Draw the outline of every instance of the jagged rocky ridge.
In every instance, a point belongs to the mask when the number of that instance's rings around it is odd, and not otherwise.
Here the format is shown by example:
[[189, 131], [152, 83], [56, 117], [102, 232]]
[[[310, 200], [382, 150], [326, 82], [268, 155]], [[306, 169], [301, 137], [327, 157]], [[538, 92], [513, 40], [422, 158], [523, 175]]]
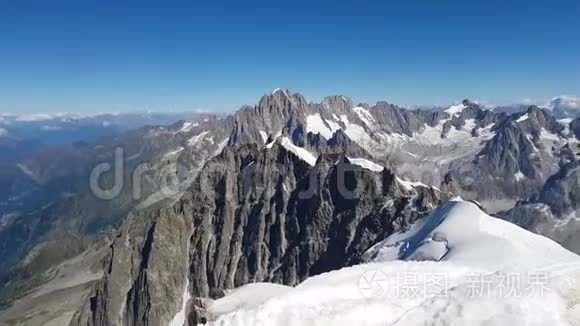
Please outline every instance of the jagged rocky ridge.
[[556, 173], [550, 177], [542, 188], [539, 194], [530, 200], [521, 202], [512, 209], [500, 213], [504, 218], [535, 232], [557, 240], [564, 246], [575, 252], [580, 251], [580, 243], [577, 236], [580, 231], [580, 220], [578, 220], [578, 209], [580, 209], [580, 169], [580, 160], [576, 159], [566, 164]]
[[[75, 323], [101, 325], [120, 323], [158, 325], [175, 314], [189, 280], [188, 292], [196, 297], [217, 296], [225, 289], [251, 281], [264, 280], [294, 284], [307, 276], [356, 262], [360, 251], [382, 236], [435, 206], [442, 195], [405, 178], [424, 182], [492, 206], [501, 199], [510, 201], [509, 208], [518, 200], [530, 201], [537, 197], [548, 177], [576, 156], [578, 120], [557, 122], [546, 110], [531, 106], [526, 113], [507, 114], [489, 111], [467, 100], [440, 112], [410, 111], [385, 102], [354, 105], [347, 96], [331, 96], [318, 103], [309, 103], [302, 95], [283, 90], [276, 90], [261, 99], [256, 106], [246, 106], [229, 117], [179, 123], [170, 128], [147, 128], [120, 138], [101, 142], [94, 148], [72, 153], [82, 168], [70, 176], [65, 168], [57, 175], [43, 173], [41, 160], [25, 164], [41, 184], [58, 183], [87, 172], [97, 162], [110, 161], [116, 147], [126, 148], [124, 162], [132, 169], [144, 163], [151, 172], [145, 179], [144, 195], [136, 199], [128, 176], [120, 196], [109, 202], [98, 201], [81, 185], [76, 195], [34, 212], [30, 220], [16, 220], [0, 231], [5, 235], [17, 229], [25, 241], [3, 237], [0, 248], [8, 252], [16, 247], [22, 253], [45, 241], [60, 237], [84, 237], [119, 225], [121, 232], [109, 231], [114, 238], [102, 266], [103, 277], [90, 283], [90, 298], [72, 319]], [[360, 169], [348, 173], [356, 187], [369, 187], [371, 195], [360, 192], [361, 200], [338, 200], [332, 186], [338, 167], [349, 166], [348, 157], [368, 160], [389, 167], [381, 173]], [[11, 278], [25, 270], [38, 275], [57, 268], [60, 262], [77, 255], [77, 250], [29, 269], [36, 255], [20, 262]], [[324, 186], [308, 200], [295, 197], [306, 180], [318, 180]], [[177, 187], [169, 195], [159, 190], [159, 180], [167, 174], [175, 174]], [[21, 292], [25, 296], [33, 287], [28, 282], [10, 284], [12, 293]], [[380, 175], [379, 181], [369, 179], [370, 175]], [[96, 211], [80, 207], [100, 207]], [[201, 308], [204, 302], [193, 300]], [[51, 274], [42, 280], [53, 280]], [[105, 183], [112, 181], [105, 175]]]
[[[401, 183], [391, 171], [376, 172], [353, 165], [339, 155], [324, 155], [313, 168], [282, 146], [277, 144], [269, 148], [252, 145], [225, 149], [220, 155], [208, 162], [180, 201], [170, 208], [161, 209], [155, 216], [133, 217], [114, 242], [104, 277], [95, 288], [85, 307], [73, 320], [73, 325], [123, 324], [128, 325], [164, 325], [179, 309], [184, 287], [195, 298], [222, 296], [225, 290], [249, 283], [265, 281], [294, 285], [308, 277], [358, 262], [365, 250], [396, 230], [400, 230], [438, 205], [442, 198], [438, 190], [421, 186], [411, 188]], [[190, 316], [203, 316], [203, 300], [191, 300]], [[343, 174], [346, 191], [338, 190]]]

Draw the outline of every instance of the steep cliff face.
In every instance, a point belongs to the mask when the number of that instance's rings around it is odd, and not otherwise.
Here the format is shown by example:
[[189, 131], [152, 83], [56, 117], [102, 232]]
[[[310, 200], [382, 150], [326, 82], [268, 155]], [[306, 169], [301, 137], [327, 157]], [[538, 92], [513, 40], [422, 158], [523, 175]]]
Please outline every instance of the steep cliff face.
[[[5, 188], [14, 187], [26, 195], [5, 207], [0, 200], [0, 276], [38, 243], [59, 237], [58, 232], [73, 233], [82, 236], [110, 230], [121, 224], [129, 211], [145, 209], [162, 201], [174, 203], [189, 186], [206, 161], [221, 152], [224, 146], [237, 146], [247, 144], [264, 145], [285, 136], [295, 145], [317, 154], [332, 152], [339, 148], [349, 156], [372, 158], [376, 162], [396, 167], [399, 173], [431, 185], [440, 185], [449, 170], [467, 198], [478, 199], [486, 206], [485, 200], [507, 199], [513, 201], [528, 197], [530, 192], [538, 190], [548, 176], [554, 173], [562, 156], [569, 156], [569, 150], [562, 150], [567, 145], [574, 145], [577, 120], [566, 126], [555, 120], [549, 111], [532, 107], [525, 112], [508, 115], [487, 110], [467, 100], [440, 112], [412, 111], [386, 102], [354, 105], [350, 97], [339, 95], [326, 97], [321, 103], [308, 102], [302, 95], [281, 88], [263, 96], [254, 106], [245, 106], [228, 117], [212, 117], [179, 123], [168, 127], [149, 127], [100, 141], [96, 145], [49, 151], [19, 165], [23, 179], [10, 179]], [[97, 165], [104, 163], [114, 165], [118, 148], [122, 150], [123, 168], [127, 171], [143, 171], [139, 189], [134, 189], [134, 175], [125, 173], [121, 191], [112, 201], [94, 197], [88, 177]], [[174, 194], [164, 195], [159, 187], [165, 177], [174, 171], [179, 184]], [[100, 180], [105, 187], [114, 189], [115, 179], [112, 173], [104, 173]], [[22, 181], [30, 178], [31, 183]]]
[[[561, 165], [574, 159], [574, 148], [577, 141], [567, 130], [565, 125], [555, 119], [548, 110], [532, 106], [524, 112], [517, 113], [507, 116], [498, 114], [491, 130], [494, 136], [486, 142], [481, 150], [475, 156], [471, 163], [452, 170], [450, 174], [454, 179], [459, 181], [461, 188], [466, 192], [465, 197], [481, 200], [498, 199], [510, 199], [515, 203], [519, 199], [529, 200], [541, 190], [548, 177], [558, 171]], [[491, 210], [496, 210], [492, 205], [488, 205]]]
[[538, 195], [534, 197], [532, 201], [523, 201], [510, 210], [501, 213], [502, 217], [527, 229], [546, 236], [556, 240], [568, 249], [575, 252], [580, 252], [580, 242], [577, 236], [580, 229], [580, 222], [577, 217], [580, 206], [580, 197], [579, 193], [580, 189], [580, 160], [576, 159], [564, 165], [554, 174], [548, 178]]
[[[350, 163], [346, 158], [330, 154], [319, 157], [314, 167], [277, 142], [269, 147], [252, 145], [226, 149], [207, 163], [182, 199], [171, 208], [161, 209], [154, 213], [132, 216], [112, 245], [104, 276], [73, 321], [72, 325], [166, 325], [180, 312], [196, 320], [204, 315], [203, 300], [195, 298], [218, 297], [226, 290], [248, 283], [265, 281], [294, 285], [308, 277], [358, 262], [363, 252], [395, 230], [400, 230], [439, 204], [441, 195], [437, 190], [419, 185], [412, 186], [397, 178], [390, 170], [374, 171]], [[183, 299], [190, 296], [194, 298], [185, 305]]]
[[563, 215], [568, 214], [580, 208], [580, 160], [577, 159], [565, 165], [556, 173], [549, 178], [540, 193], [540, 200], [550, 206], [552, 211], [558, 215]]
[[[567, 127], [551, 117], [550, 112], [533, 107], [524, 112], [508, 115], [487, 110], [467, 100], [440, 112], [410, 111], [385, 102], [354, 105], [350, 98], [338, 95], [325, 98], [321, 103], [309, 103], [300, 94], [279, 89], [261, 98], [256, 105], [244, 107], [229, 117], [179, 123], [169, 128], [148, 128], [105, 142], [83, 155], [87, 170], [97, 162], [113, 162], [116, 147], [125, 148], [124, 165], [130, 172], [143, 167], [148, 171], [141, 179], [142, 195], [136, 199], [132, 173], [125, 174], [123, 191], [115, 199], [105, 202], [98, 200], [86, 189], [39, 210], [28, 219], [15, 220], [0, 232], [17, 236], [0, 240], [0, 257], [17, 249], [23, 253], [31, 246], [64, 234], [82, 238], [92, 233], [105, 230], [113, 236], [106, 254], [94, 259], [90, 270], [99, 269], [76, 295], [87, 298], [54, 311], [65, 311], [73, 325], [164, 325], [170, 321], [177, 325], [203, 318], [204, 298], [220, 296], [227, 289], [251, 282], [267, 281], [295, 285], [309, 276], [356, 263], [364, 250], [394, 231], [401, 229], [436, 206], [447, 191], [480, 201], [485, 207], [507, 198], [511, 209], [517, 199], [532, 197], [548, 176], [575, 159], [574, 122]], [[58, 255], [50, 254], [56, 260], [43, 264], [27, 262], [31, 274], [47, 273], [54, 281], [54, 266], [80, 253], [81, 249]], [[5, 302], [12, 305], [9, 320], [19, 324], [28, 313], [10, 294]], [[165, 176], [176, 177], [176, 187], [168, 194], [162, 191]], [[442, 185], [443, 193], [417, 182], [405, 181], [402, 175], [433, 185]], [[32, 285], [24, 283], [10, 285], [28, 295]], [[102, 179], [106, 186], [114, 182], [111, 172]], [[525, 222], [535, 210], [526, 209], [521, 219]]]
[[71, 325], [165, 325], [174, 313], [172, 307], [177, 305], [180, 301], [187, 278], [189, 262], [189, 244], [192, 231], [191, 219], [183, 214], [187, 209], [182, 211], [176, 207], [158, 209], [157, 211], [129, 216], [126, 223], [110, 247], [108, 256], [104, 263], [103, 270], [104, 276], [93, 288], [82, 307], [71, 320]]

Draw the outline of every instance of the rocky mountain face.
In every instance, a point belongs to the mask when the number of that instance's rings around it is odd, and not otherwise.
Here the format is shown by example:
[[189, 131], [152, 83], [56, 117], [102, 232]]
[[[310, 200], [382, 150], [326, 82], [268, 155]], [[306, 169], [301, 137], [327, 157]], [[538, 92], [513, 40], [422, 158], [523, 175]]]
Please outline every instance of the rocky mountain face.
[[[62, 147], [40, 153], [33, 158], [20, 162], [12, 167], [20, 174], [13, 173], [6, 177], [8, 182], [13, 185], [5, 194], [0, 206], [2, 225], [0, 229], [0, 255], [2, 262], [0, 266], [4, 266], [33, 247], [37, 242], [70, 235], [96, 234], [118, 224], [130, 210], [157, 192], [160, 184], [159, 179], [172, 167], [170, 158], [164, 158], [162, 154], [169, 148], [174, 148], [180, 145], [180, 137], [164, 128], [146, 128], [117, 137], [105, 139], [92, 146], [79, 146]], [[99, 183], [98, 187], [107, 190], [114, 189], [115, 184], [119, 185], [118, 194], [109, 198], [96, 196], [91, 182]], [[104, 171], [91, 181], [91, 175], [97, 166], [105, 167]], [[193, 170], [200, 162], [187, 161], [184, 165]], [[139, 195], [133, 186], [137, 176], [141, 179], [138, 184]], [[115, 171], [119, 171], [120, 180], [116, 180]], [[27, 187], [20, 186], [23, 182]]]
[[502, 217], [519, 225], [535, 232], [549, 237], [555, 239], [563, 245], [571, 250], [576, 252], [580, 251], [580, 242], [577, 238], [577, 235], [580, 230], [580, 222], [577, 218], [580, 205], [579, 189], [580, 185], [580, 160], [577, 159], [564, 165], [554, 175], [550, 176], [537, 196], [528, 201], [523, 201], [510, 210], [500, 213]]
[[191, 187], [175, 205], [143, 217], [134, 216], [113, 242], [104, 277], [95, 288], [85, 306], [73, 319], [73, 325], [142, 324], [163, 325], [179, 311], [184, 290], [194, 298], [187, 310], [192, 318], [205, 319], [203, 298], [222, 296], [225, 290], [249, 283], [266, 281], [294, 285], [308, 277], [358, 262], [365, 250], [394, 231], [402, 229], [437, 206], [441, 199], [440, 191], [422, 186], [408, 188], [390, 170], [372, 171], [350, 163], [339, 154], [320, 156], [315, 166], [311, 166], [278, 143], [269, 148], [250, 145], [228, 148], [206, 164]]
[[554, 119], [548, 111], [535, 107], [530, 107], [527, 111], [510, 116], [502, 120], [491, 129], [495, 132], [494, 137], [487, 142], [483, 148], [476, 156], [472, 164], [454, 172], [462, 173], [458, 179], [467, 181], [470, 189], [483, 189], [481, 191], [476, 190], [478, 198], [491, 197], [495, 192], [516, 198], [524, 198], [538, 191], [549, 176], [556, 171], [563, 153], [563, 149], [569, 142], [563, 133], [565, 126]]
[[546, 106], [553, 114], [557, 119], [576, 118], [580, 112], [580, 100], [578, 97], [566, 95], [564, 95], [553, 98]]
[[575, 160], [568, 164], [564, 165], [559, 171], [548, 179], [540, 194], [540, 200], [550, 206], [553, 212], [558, 215], [568, 214], [577, 209], [580, 208], [580, 173], [579, 169], [580, 165], [580, 160]]
[[[142, 325], [181, 325], [188, 319], [191, 326], [207, 317], [204, 298], [221, 296], [225, 290], [249, 283], [265, 281], [294, 285], [311, 276], [356, 263], [367, 248], [432, 210], [452, 193], [478, 201], [491, 212], [509, 208], [501, 215], [537, 231], [543, 231], [531, 216], [546, 206], [560, 215], [577, 205], [574, 197], [560, 203], [562, 194], [576, 189], [568, 166], [576, 162], [578, 121], [557, 121], [549, 111], [535, 107], [513, 114], [490, 111], [467, 99], [442, 111], [409, 110], [384, 102], [355, 105], [347, 96], [331, 96], [318, 103], [308, 102], [302, 95], [278, 88], [251, 106], [245, 106], [233, 115], [178, 123], [169, 127], [149, 127], [100, 141], [93, 147], [70, 148], [58, 155], [51, 151], [15, 166], [36, 186], [24, 197], [34, 204], [4, 204], [0, 224], [0, 256], [3, 260], [0, 322], [5, 324]], [[111, 165], [97, 179], [101, 195], [87, 177], [103, 162]], [[62, 284], [56, 276], [75, 274], [73, 283]], [[60, 295], [76, 298], [57, 305], [53, 300]], [[120, 179], [116, 178], [116, 165], [123, 166]], [[122, 185], [115, 196], [110, 196], [118, 182]], [[34, 283], [22, 276], [34, 275]]]

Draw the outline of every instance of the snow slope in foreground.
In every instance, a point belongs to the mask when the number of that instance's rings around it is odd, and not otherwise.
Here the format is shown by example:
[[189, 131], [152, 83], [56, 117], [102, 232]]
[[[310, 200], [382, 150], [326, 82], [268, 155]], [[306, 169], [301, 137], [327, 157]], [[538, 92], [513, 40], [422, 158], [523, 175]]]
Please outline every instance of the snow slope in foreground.
[[559, 263], [569, 261], [580, 261], [578, 256], [568, 251], [552, 240], [525, 230], [509, 222], [489, 216], [473, 203], [456, 198], [442, 205], [428, 218], [418, 221], [409, 231], [395, 234], [368, 250], [362, 258], [366, 260], [382, 262], [396, 260], [408, 260], [419, 261], [423, 260], [450, 261], [472, 267], [500, 270], [517, 270]]
[[[480, 325], [580, 325], [580, 258], [548, 239], [531, 233], [507, 222], [489, 216], [472, 203], [456, 200], [444, 204], [429, 217], [419, 222], [408, 231], [394, 235], [370, 249], [364, 256], [371, 262], [312, 277], [294, 288], [286, 288], [281, 291], [270, 291], [259, 300], [250, 300], [263, 285], [253, 285], [252, 291], [238, 289], [234, 302], [248, 302], [232, 311], [228, 296], [215, 302], [211, 308], [217, 317], [213, 325], [284, 325]], [[241, 296], [244, 292], [249, 296], [245, 299]]]

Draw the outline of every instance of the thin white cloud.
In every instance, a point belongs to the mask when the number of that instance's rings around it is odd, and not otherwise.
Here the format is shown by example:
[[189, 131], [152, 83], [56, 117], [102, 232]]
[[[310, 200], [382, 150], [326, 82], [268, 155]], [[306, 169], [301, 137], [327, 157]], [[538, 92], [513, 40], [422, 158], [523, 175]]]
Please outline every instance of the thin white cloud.
[[63, 129], [61, 128], [63, 127], [59, 126], [46, 125], [41, 128], [41, 129], [45, 131], [57, 131]]

